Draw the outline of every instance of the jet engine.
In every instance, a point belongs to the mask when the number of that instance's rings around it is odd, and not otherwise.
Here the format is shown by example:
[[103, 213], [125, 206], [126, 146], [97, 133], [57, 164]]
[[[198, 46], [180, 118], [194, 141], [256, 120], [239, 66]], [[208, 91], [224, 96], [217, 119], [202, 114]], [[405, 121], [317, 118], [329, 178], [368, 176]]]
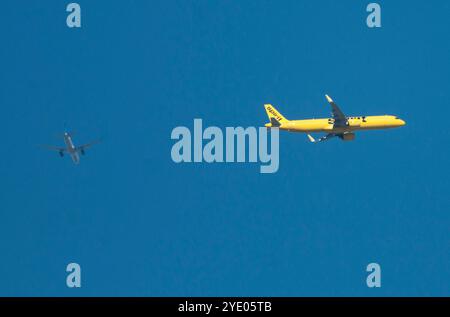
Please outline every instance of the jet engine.
[[355, 134], [353, 133], [344, 133], [341, 138], [343, 139], [341, 140], [347, 141], [351, 141], [355, 139]]
[[60, 158], [61, 157], [65, 156], [64, 155], [63, 151], [59, 151]]
[[85, 153], [84, 149], [81, 149], [80, 151], [82, 155], [85, 155]]

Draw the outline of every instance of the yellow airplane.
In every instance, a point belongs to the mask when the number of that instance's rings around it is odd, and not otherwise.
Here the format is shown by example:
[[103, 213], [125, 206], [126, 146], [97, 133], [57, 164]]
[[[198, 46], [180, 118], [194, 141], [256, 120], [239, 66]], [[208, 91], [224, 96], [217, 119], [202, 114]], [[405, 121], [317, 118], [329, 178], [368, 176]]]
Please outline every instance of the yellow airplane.
[[[311, 142], [321, 142], [337, 136], [345, 141], [355, 140], [355, 131], [360, 130], [367, 130], [393, 128], [397, 127], [404, 126], [406, 122], [395, 116], [390, 115], [376, 116], [362, 116], [346, 117], [333, 100], [327, 95], [325, 95], [328, 102], [330, 103], [332, 111], [332, 118], [311, 119], [301, 120], [288, 120], [270, 104], [264, 104], [270, 122], [264, 125], [269, 128], [276, 127], [282, 130], [294, 132], [305, 132]], [[324, 132], [328, 134], [316, 140], [309, 134], [312, 132]]]

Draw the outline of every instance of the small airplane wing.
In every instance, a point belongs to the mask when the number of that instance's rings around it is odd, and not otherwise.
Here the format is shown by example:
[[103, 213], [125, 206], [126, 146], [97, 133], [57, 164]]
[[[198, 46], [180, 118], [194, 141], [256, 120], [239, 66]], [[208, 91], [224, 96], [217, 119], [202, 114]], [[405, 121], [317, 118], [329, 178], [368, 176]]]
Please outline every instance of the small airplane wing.
[[335, 126], [345, 126], [347, 121], [345, 114], [341, 111], [337, 104], [327, 95], [325, 95], [327, 100], [330, 104], [332, 108], [332, 114], [333, 118], [335, 121]]
[[325, 141], [336, 136], [336, 134], [332, 133], [330, 133], [318, 139], [317, 140], [313, 138], [310, 134], [307, 134], [308, 137], [311, 142], [314, 143]]
[[60, 152], [64, 152], [68, 150], [67, 149], [63, 147], [59, 147], [50, 145], [41, 145], [39, 146], [47, 149], [56, 151]]
[[90, 147], [100, 142], [100, 140], [95, 140], [95, 141], [85, 144], [78, 146], [75, 148], [77, 151], [81, 151], [82, 149], [84, 152], [85, 149]]

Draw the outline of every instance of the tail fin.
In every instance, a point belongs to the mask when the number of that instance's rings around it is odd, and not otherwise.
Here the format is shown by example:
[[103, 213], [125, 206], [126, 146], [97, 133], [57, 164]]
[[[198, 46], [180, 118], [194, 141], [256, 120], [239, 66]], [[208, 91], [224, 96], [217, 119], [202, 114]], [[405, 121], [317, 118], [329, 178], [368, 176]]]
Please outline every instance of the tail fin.
[[272, 128], [273, 127], [276, 127], [281, 125], [284, 123], [289, 121], [279, 112], [270, 104], [265, 104], [264, 106], [267, 114], [271, 123]]

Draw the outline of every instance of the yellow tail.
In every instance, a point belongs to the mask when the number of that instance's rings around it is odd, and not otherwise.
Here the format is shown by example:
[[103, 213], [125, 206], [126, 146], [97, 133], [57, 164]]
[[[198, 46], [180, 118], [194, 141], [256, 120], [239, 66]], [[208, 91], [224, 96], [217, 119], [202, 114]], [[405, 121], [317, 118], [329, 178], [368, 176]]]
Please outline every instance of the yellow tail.
[[284, 123], [290, 121], [287, 119], [270, 104], [265, 104], [264, 106], [267, 114], [271, 123], [271, 126], [274, 127], [278, 127]]

